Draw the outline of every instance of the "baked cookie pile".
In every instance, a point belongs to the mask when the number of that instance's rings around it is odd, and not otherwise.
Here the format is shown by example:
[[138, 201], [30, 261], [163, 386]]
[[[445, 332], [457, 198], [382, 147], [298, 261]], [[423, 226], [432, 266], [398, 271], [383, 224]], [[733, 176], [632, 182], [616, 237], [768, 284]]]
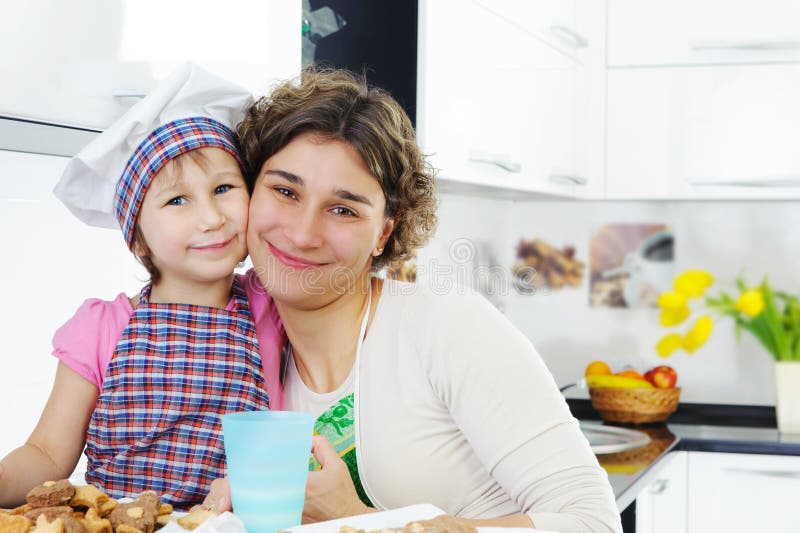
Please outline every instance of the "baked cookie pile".
[[0, 533], [133, 533], [151, 533], [173, 520], [186, 529], [194, 529], [214, 514], [209, 511], [197, 511], [177, 519], [173, 516], [173, 506], [162, 502], [154, 491], [143, 492], [133, 502], [120, 503], [93, 485], [73, 486], [67, 479], [56, 481], [48, 481], [30, 490], [26, 497], [27, 503], [9, 511], [0, 511]]

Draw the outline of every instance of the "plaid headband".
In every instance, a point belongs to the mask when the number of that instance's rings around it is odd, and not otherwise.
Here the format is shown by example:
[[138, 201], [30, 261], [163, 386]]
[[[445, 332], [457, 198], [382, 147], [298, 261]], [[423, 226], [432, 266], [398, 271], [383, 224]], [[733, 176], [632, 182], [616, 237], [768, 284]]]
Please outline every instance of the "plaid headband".
[[115, 199], [115, 212], [128, 247], [132, 249], [134, 228], [142, 202], [154, 176], [171, 160], [189, 151], [205, 147], [213, 147], [222, 149], [234, 156], [241, 166], [243, 162], [235, 145], [234, 134], [226, 125], [207, 117], [193, 117], [173, 121], [158, 128], [142, 141], [128, 161], [116, 188]]

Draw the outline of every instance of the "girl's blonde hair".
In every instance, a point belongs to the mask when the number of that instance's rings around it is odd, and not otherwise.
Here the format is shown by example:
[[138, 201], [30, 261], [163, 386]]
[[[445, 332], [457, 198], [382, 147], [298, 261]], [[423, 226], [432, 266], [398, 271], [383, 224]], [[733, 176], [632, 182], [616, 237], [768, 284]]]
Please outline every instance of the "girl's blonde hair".
[[302, 72], [299, 84], [289, 81], [282, 83], [267, 96], [261, 98], [251, 105], [237, 129], [248, 183], [252, 189], [264, 163], [299, 135], [312, 132], [323, 140], [347, 142], [359, 153], [369, 170], [381, 186], [386, 200], [385, 216], [395, 219], [395, 227], [381, 254], [373, 259], [372, 269], [378, 270], [385, 266], [394, 265], [407, 259], [432, 236], [437, 223], [434, 172], [426, 163], [416, 140], [412, 124], [402, 107], [384, 90], [368, 86], [365, 79], [347, 71], [309, 67]]

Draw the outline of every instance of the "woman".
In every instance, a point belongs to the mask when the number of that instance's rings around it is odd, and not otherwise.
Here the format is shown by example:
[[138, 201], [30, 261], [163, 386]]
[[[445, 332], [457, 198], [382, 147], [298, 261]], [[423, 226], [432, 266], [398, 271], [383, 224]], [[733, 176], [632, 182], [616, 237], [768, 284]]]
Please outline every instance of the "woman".
[[[238, 131], [246, 164], [254, 180], [247, 243], [261, 283], [274, 300], [289, 339], [282, 367], [285, 409], [309, 412], [318, 417], [315, 436], [313, 454], [322, 467], [309, 475], [303, 521], [317, 521], [429, 501], [470, 525], [523, 526], [562, 531], [620, 531], [620, 524], [610, 486], [544, 364], [528, 340], [482, 297], [380, 279], [372, 275], [384, 266], [401, 261], [429, 239], [436, 222], [433, 175], [426, 168], [409, 119], [391, 97], [344, 72], [308, 70], [299, 85], [285, 84], [250, 108]], [[218, 482], [206, 502], [220, 508], [229, 507], [229, 488]]]

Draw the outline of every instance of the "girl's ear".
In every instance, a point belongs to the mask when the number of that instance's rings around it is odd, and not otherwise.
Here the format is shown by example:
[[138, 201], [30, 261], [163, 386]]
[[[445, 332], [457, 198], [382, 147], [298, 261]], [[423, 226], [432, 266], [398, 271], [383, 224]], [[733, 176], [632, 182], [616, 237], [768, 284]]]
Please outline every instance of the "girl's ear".
[[145, 245], [144, 247], [138, 240], [133, 242], [132, 249], [132, 253], [138, 258], [143, 258], [148, 256], [149, 250], [148, 251]]

